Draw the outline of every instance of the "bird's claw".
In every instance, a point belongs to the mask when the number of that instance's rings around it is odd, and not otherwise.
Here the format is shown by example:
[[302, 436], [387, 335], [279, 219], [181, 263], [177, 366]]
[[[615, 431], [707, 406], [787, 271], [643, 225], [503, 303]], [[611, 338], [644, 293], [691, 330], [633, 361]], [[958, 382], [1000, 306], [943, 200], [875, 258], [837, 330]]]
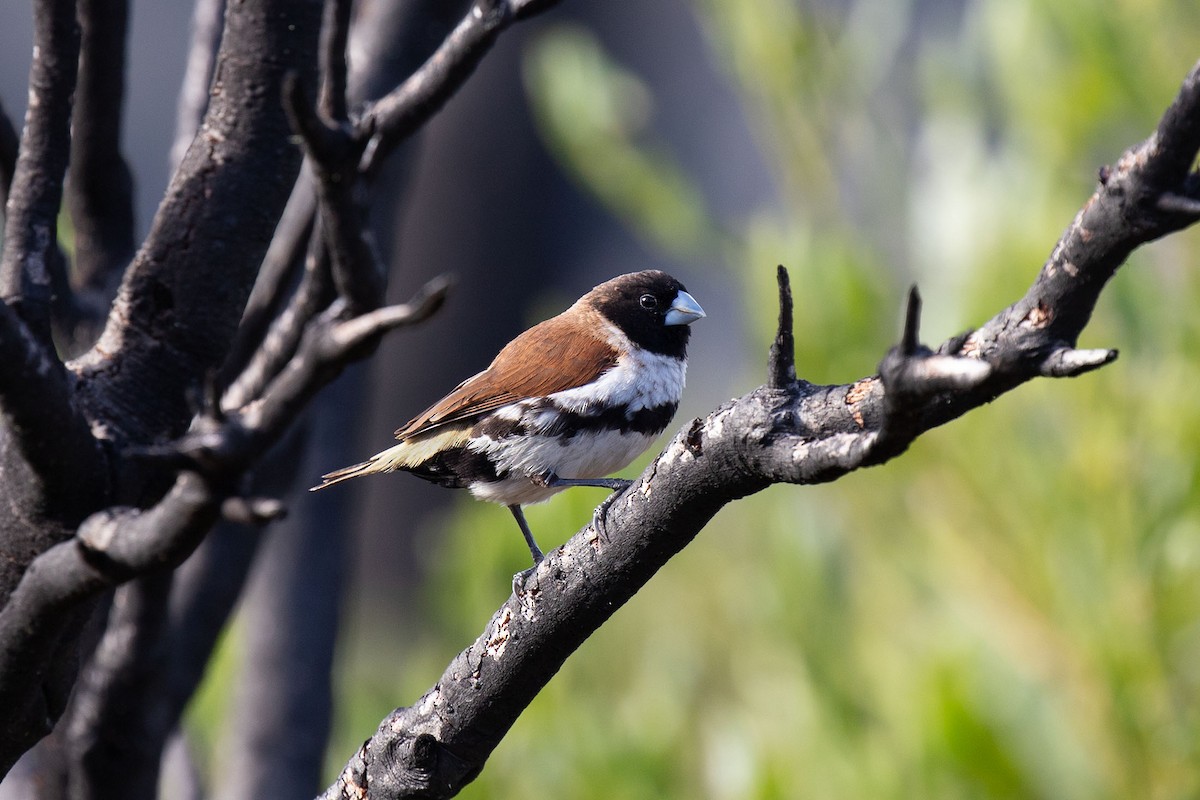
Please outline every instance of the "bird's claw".
[[512, 592], [514, 596], [519, 597], [526, 593], [526, 585], [530, 578], [534, 576], [540, 565], [540, 561], [526, 569], [515, 573], [512, 577]]

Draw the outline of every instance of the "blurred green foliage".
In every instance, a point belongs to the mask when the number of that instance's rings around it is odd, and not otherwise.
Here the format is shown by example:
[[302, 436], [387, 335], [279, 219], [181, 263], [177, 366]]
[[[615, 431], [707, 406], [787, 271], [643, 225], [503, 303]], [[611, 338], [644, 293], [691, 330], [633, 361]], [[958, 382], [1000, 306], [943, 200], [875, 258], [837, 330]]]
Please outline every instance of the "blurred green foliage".
[[[1117, 364], [1075, 381], [1039, 381], [922, 438], [898, 461], [819, 487], [777, 487], [732, 506], [581, 649], [528, 709], [463, 798], [1180, 798], [1200, 796], [1200, 403], [1200, 314], [1194, 232], [1139, 251], [1106, 293], [1082, 345], [1121, 347]], [[579, 27], [547, 26], [526, 53], [526, 82], [544, 137], [566, 171], [652, 245], [677, 258], [719, 256], [749, 309], [773, 302], [773, 264], [789, 265], [796, 287], [800, 374], [823, 383], [855, 380], [887, 350], [904, 286], [917, 279], [927, 299], [924, 338], [932, 343], [983, 321], [1020, 296], [1093, 185], [1095, 169], [1147, 135], [1200, 51], [1200, 6], [1186, 0], [981, 0], [967, 3], [698, 0], [692, 6], [723, 77], [738, 95], [761, 158], [776, 182], [771, 202], [721, 220], [655, 125], [654, 87], [608, 56], [597, 37]], [[507, 575], [524, 567], [524, 552], [504, 510], [463, 499], [446, 534], [429, 535], [430, 582], [420, 605], [428, 617], [394, 654], [351, 634], [341, 679], [347, 690], [332, 751], [335, 770], [394, 703], [415, 700], [508, 595]], [[529, 511], [531, 526], [553, 548], [548, 532], [577, 530], [603, 494], [579, 489]], [[756, 366], [770, 335], [771, 316], [746, 314]], [[752, 388], [730, 382], [729, 395]]]

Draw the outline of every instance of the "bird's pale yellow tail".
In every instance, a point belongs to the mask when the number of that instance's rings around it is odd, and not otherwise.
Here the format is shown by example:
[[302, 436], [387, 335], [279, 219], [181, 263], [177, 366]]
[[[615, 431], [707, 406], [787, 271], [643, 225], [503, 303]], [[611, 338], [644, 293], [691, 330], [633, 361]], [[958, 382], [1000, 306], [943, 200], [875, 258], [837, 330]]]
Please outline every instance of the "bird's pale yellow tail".
[[318, 485], [310, 487], [309, 491], [317, 491], [358, 476], [384, 471], [375, 460], [369, 460], [322, 475], [322, 482]]
[[442, 450], [464, 444], [469, 438], [469, 426], [441, 428], [431, 435], [406, 440], [373, 456], [367, 461], [333, 471], [322, 476], [322, 482], [308, 491], [316, 491], [359, 476], [409, 469], [419, 466]]

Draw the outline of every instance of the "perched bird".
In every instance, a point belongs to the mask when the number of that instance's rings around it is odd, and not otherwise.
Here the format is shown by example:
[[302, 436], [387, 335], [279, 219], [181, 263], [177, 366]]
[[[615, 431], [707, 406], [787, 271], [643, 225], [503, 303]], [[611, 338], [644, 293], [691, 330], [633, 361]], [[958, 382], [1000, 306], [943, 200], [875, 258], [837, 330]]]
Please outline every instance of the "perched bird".
[[358, 476], [402, 470], [446, 487], [468, 489], [476, 498], [508, 506], [518, 523], [536, 565], [543, 559], [520, 506], [543, 501], [571, 485], [624, 489], [630, 481], [602, 477], [627, 466], [661, 434], [676, 411], [684, 385], [689, 325], [706, 314], [678, 280], [663, 272], [651, 270], [623, 275], [598, 285], [562, 313], [525, 331], [504, 347], [486, 369], [467, 380], [394, 433], [399, 443], [358, 464], [328, 473], [312, 492]]

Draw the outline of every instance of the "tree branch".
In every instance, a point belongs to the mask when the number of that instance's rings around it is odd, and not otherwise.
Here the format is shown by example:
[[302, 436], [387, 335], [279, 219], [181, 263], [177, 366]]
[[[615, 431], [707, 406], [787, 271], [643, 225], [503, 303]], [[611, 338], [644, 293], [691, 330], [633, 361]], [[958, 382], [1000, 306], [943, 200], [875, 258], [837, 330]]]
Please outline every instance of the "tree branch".
[[354, 196], [358, 187], [358, 163], [370, 133], [360, 134], [346, 122], [325, 120], [304, 98], [297, 79], [290, 77], [286, 91], [287, 108], [293, 128], [301, 137], [316, 179], [321, 212], [318, 216], [322, 238], [329, 251], [334, 281], [339, 295], [345, 299], [350, 313], [361, 313], [378, 307], [383, 300], [385, 271], [371, 244], [365, 225], [365, 210]]
[[[24, 459], [40, 477], [39, 483], [57, 484], [86, 476], [93, 477], [102, 461], [87, 422], [72, 404], [66, 371], [61, 363], [35, 341], [32, 333], [9, 306], [0, 304], [0, 374], [0, 414], [5, 418], [11, 446], [16, 446]], [[5, 596], [0, 586], [0, 603]]]
[[19, 146], [19, 139], [15, 128], [10, 117], [0, 101], [0, 206], [6, 205], [16, 166]]
[[209, 104], [209, 90], [215, 67], [215, 63], [222, 33], [222, 22], [225, 10], [225, 0], [198, 0], [194, 5], [191, 23], [191, 35], [186, 66], [177, 104], [175, 134], [170, 153], [170, 163], [173, 170], [179, 165], [196, 135]]
[[0, 720], [0, 774], [6, 772], [22, 752], [47, 733], [55, 718], [41, 710], [42, 686], [54, 665], [55, 645], [78, 606], [105, 590], [138, 575], [175, 566], [192, 551], [217, 517], [220, 497], [195, 473], [182, 473], [161, 503], [146, 511], [130, 508], [110, 509], [88, 517], [75, 538], [52, 547], [33, 560], [0, 613], [0, 706], [7, 710]]
[[429, 282], [406, 304], [385, 307], [349, 320], [341, 321], [342, 308], [340, 300], [307, 326], [298, 349], [285, 368], [263, 388], [261, 395], [248, 399], [243, 407], [233, 411], [213, 429], [204, 426], [167, 448], [146, 450], [148, 455], [160, 455], [179, 464], [190, 464], [202, 469], [224, 471], [232, 467], [239, 467], [274, 443], [316, 391], [330, 382], [350, 363], [360, 359], [374, 350], [382, 336], [393, 329], [422, 323], [440, 308], [451, 286], [447, 278], [438, 278]]
[[[277, 97], [284, 70], [313, 63], [305, 48], [313, 29], [311, 3], [282, 5], [276, 0], [230, 8], [204, 125], [183, 160], [155, 220], [150, 236], [130, 267], [100, 344], [71, 366], [78, 378], [69, 388], [108, 451], [129, 454], [128, 444], [169, 436], [191, 406], [198, 377], [222, 347], [255, 266], [255, 237], [270, 231], [277, 194], [264, 198], [259, 189], [285, 186], [289, 160], [296, 157], [287, 135], [280, 135]], [[237, 498], [235, 488], [242, 474], [294, 419], [312, 395], [350, 361], [369, 353], [387, 330], [424, 319], [440, 305], [448, 285], [437, 282], [410, 305], [375, 309], [382, 291], [367, 302], [347, 295], [324, 313], [299, 314], [299, 342], [227, 416], [212, 402], [169, 463], [192, 464], [151, 509], [115, 507], [90, 517], [71, 542], [33, 546], [5, 562], [16, 587], [0, 615], [0, 700], [7, 712], [0, 724], [0, 772], [55, 721], [65, 698], [49, 696], [74, 682], [74, 668], [59, 681], [49, 678], [76, 648], [78, 631], [71, 627], [100, 592], [150, 571], [168, 568], [190, 553], [218, 513], [244, 513], [262, 520], [276, 515], [279, 505]], [[153, 471], [127, 458], [114, 458], [115, 469], [80, 458], [91, 470], [81, 484], [103, 495], [73, 508], [102, 508], [113, 496], [154, 498]], [[84, 690], [98, 713], [80, 721], [77, 739], [99, 753], [114, 745], [111, 739], [93, 737], [96, 722], [112, 718], [132, 665], [112, 660]], [[359, 244], [336, 230], [329, 238], [345, 253]], [[355, 184], [363, 139], [354, 141], [350, 173]], [[341, 259], [347, 276], [374, 259]], [[279, 271], [275, 289], [288, 285], [287, 270]], [[344, 76], [333, 75], [327, 86], [345, 85]], [[28, 337], [16, 336], [4, 342], [20, 345]], [[61, 448], [62, 455], [78, 455], [78, 450]], [[87, 449], [101, 450], [90, 437]], [[26, 559], [42, 554], [25, 570]]]
[[316, 316], [334, 300], [336, 295], [331, 279], [329, 260], [322, 237], [314, 235], [309, 238], [309, 248], [301, 281], [284, 310], [274, 319], [261, 343], [251, 356], [249, 362], [224, 393], [221, 402], [221, 408], [232, 409], [241, 408], [260, 396], [266, 386], [284, 369], [295, 354], [306, 330]]
[[482, 635], [452, 661], [436, 684], [420, 700], [387, 716], [322, 797], [450, 798], [475, 777], [516, 718], [574, 650], [637, 591], [727, 503], [779, 482], [804, 484], [831, 481], [855, 469], [883, 462], [902, 452], [914, 438], [1039, 375], [1075, 375], [1111, 361], [1116, 353], [1073, 349], [1103, 285], [1134, 247], [1189, 224], [1176, 210], [1164, 210], [1158, 200], [1166, 192], [1191, 198], [1189, 169], [1200, 146], [1200, 86], [1194, 69], [1153, 137], [1125, 153], [1069, 227], [1027, 295], [976, 331], [953, 339], [934, 352], [918, 343], [919, 297], [911, 291], [902, 340], [882, 360], [879, 374], [844, 386], [817, 386], [790, 378], [790, 292], [785, 270], [780, 269], [780, 331], [770, 352], [769, 383], [685, 426], [631, 487], [600, 506], [592, 522], [540, 563], [492, 618]]
[[200, 132], [188, 150], [158, 210], [149, 237], [129, 267], [100, 342], [74, 365], [80, 376], [79, 396], [91, 415], [106, 422], [108, 435], [119, 442], [141, 442], [181, 434], [191, 416], [188, 396], [199, 378], [214, 369], [227, 353], [247, 297], [300, 165], [300, 152], [291, 144], [286, 116], [280, 104], [284, 74], [298, 71], [313, 85], [321, 6], [315, 1], [266, 0], [229, 6], [214, 78], [215, 91]]
[[128, 17], [127, 0], [80, 0], [79, 17], [82, 29], [78, 84], [74, 112], [68, 200], [76, 237], [75, 261], [76, 285], [105, 299], [95, 305], [106, 308], [122, 272], [134, 250], [133, 184], [131, 174], [120, 150], [121, 121], [124, 102], [125, 43]]
[[37, 342], [52, 351], [50, 317], [52, 286], [49, 262], [51, 251], [57, 247], [57, 216], [62, 198], [62, 180], [67, 166], [70, 149], [71, 98], [75, 89], [80, 40], [74, 0], [38, 0], [34, 7], [34, 52], [29, 81], [29, 109], [8, 199], [3, 258], [0, 262], [0, 299], [14, 308]]
[[347, 60], [347, 45], [350, 28], [352, 4], [349, 0], [326, 0], [323, 19], [319, 69], [322, 80], [318, 104], [321, 115], [330, 122], [345, 123], [349, 122], [348, 111], [347, 84], [348, 65]]
[[109, 798], [154, 798], [158, 782], [158, 759], [145, 757], [159, 754], [163, 743], [150, 737], [145, 727], [146, 718], [138, 704], [148, 688], [165, 680], [164, 666], [169, 655], [163, 633], [167, 620], [167, 603], [172, 581], [172, 572], [161, 570], [117, 588], [101, 640], [79, 678], [69, 711], [59, 730], [66, 730], [69, 796], [74, 800]]
[[[155, 565], [135, 561], [131, 566], [85, 543], [96, 522], [65, 541], [85, 516], [113, 502], [150, 501], [161, 495], [163, 479], [110, 454], [127, 441], [145, 441], [182, 432], [193, 414], [189, 394], [226, 351], [250, 286], [286, 197], [287, 176], [299, 168], [300, 153], [289, 141], [287, 122], [279, 100], [283, 73], [310, 67], [315, 60], [320, 10], [316, 1], [264, 0], [230, 9], [218, 68], [221, 91], [209, 109], [205, 129], [176, 175], [145, 246], [129, 271], [100, 343], [72, 366], [75, 381], [55, 380], [56, 370], [42, 370], [35, 378], [59, 392], [45, 397], [26, 384], [18, 392], [45, 405], [38, 427], [23, 427], [15, 418], [0, 427], [0, 449], [6, 474], [0, 493], [15, 513], [0, 521], [5, 558], [0, 559], [0, 596], [7, 601], [0, 615], [0, 693], [5, 713], [0, 721], [0, 765], [5, 767], [43, 733], [62, 709], [38, 700], [44, 694], [69, 692], [73, 676], [47, 666], [79, 644], [62, 620], [77, 617], [99, 591]], [[79, 59], [73, 3], [42, 1], [32, 78], [31, 111], [15, 179], [5, 259], [5, 287], [26, 286], [41, 273], [26, 268], [27, 216], [50, 243], [61, 192], [62, 170], [46, 164], [65, 165], [70, 114], [69, 95]], [[195, 493], [183, 477], [158, 505], [138, 518], [156, 520], [156, 513], [176, 516], [162, 522], [162, 555], [169, 562], [179, 548], [189, 552], [217, 512], [220, 492], [192, 507]], [[5, 337], [3, 347], [28, 350], [30, 335]], [[3, 371], [9, 377], [37, 369], [39, 362], [27, 354], [19, 370]], [[109, 509], [117, 521], [143, 514]], [[32, 466], [63, 463], [58, 472]]]
[[217, 384], [223, 388], [229, 387], [243, 374], [266, 346], [269, 333], [284, 314], [295, 284], [308, 278], [305, 272], [307, 265], [305, 257], [315, 223], [316, 204], [315, 187], [310, 165], [305, 164], [294, 187], [247, 303], [243, 317], [229, 354], [222, 366]]
[[90, 425], [72, 402], [67, 373], [62, 363], [43, 347], [11, 308], [0, 302], [0, 406], [0, 457], [5, 465], [4, 480], [0, 482], [0, 501], [8, 509], [23, 509], [23, 514], [8, 514], [0, 525], [0, 607], [7, 601], [31, 555], [26, 548], [34, 548], [34, 554], [66, 538], [90, 508], [94, 508], [107, 493], [108, 457], [92, 434]]
[[[140, 455], [164, 465], [190, 466], [194, 469], [182, 472], [164, 498], [151, 509], [111, 508], [87, 518], [74, 539], [52, 547], [33, 560], [0, 613], [0, 707], [11, 710], [0, 722], [0, 774], [7, 770], [22, 752], [48, 730], [30, 724], [38, 711], [39, 686], [50, 668], [50, 658], [70, 610], [104, 590], [152, 571], [177, 566], [195, 549], [221, 512], [222, 504], [245, 469], [273, 445], [309, 399], [352, 361], [371, 351], [385, 333], [397, 327], [420, 323], [441, 307], [449, 285], [444, 279], [427, 284], [410, 304], [383, 308], [363, 317], [340, 322], [338, 304], [312, 323], [294, 359], [258, 400], [230, 415], [207, 414], [197, 418], [193, 432], [172, 447], [144, 449]], [[42, 725], [52, 722], [42, 713]]]
[[439, 110], [473, 72], [500, 33], [514, 22], [541, 12], [557, 4], [558, 0], [477, 0], [470, 11], [429, 59], [400, 86], [370, 106], [361, 123], [373, 131], [373, 137], [364, 155], [362, 170], [368, 177], [373, 177], [389, 154]]

